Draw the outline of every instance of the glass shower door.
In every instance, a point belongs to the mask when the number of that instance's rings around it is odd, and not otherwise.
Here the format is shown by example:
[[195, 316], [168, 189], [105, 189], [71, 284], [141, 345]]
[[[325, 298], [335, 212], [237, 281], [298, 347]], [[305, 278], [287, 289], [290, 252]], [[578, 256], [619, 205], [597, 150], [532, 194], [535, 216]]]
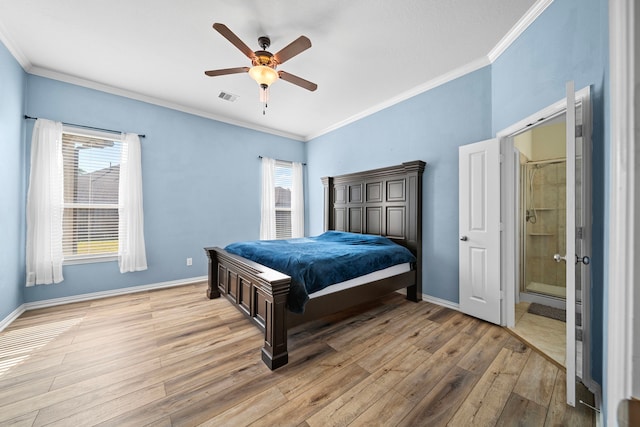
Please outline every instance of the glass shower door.
[[565, 252], [566, 211], [565, 206], [566, 182], [565, 178], [566, 170], [566, 163], [564, 159], [528, 162], [524, 167], [526, 205], [525, 209], [524, 270], [524, 291], [562, 299], [566, 298], [566, 278], [565, 265], [554, 261], [553, 254]]

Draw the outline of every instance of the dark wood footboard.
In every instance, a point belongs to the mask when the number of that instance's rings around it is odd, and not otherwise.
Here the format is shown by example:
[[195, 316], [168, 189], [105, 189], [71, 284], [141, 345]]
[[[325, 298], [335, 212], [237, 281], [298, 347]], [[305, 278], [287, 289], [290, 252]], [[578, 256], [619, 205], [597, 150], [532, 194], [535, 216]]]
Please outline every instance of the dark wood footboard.
[[254, 322], [264, 333], [264, 345], [262, 349], [262, 358], [266, 365], [273, 370], [288, 363], [286, 301], [291, 281], [290, 277], [279, 272], [238, 256], [228, 253], [221, 248], [211, 247], [204, 249], [209, 259], [209, 267], [207, 296], [212, 299], [224, 294], [244, 314]]
[[205, 248], [209, 261], [209, 275], [207, 295], [210, 299], [217, 298], [223, 295], [264, 332], [264, 345], [262, 349], [262, 358], [266, 365], [272, 370], [285, 365], [288, 361], [287, 336], [288, 328], [377, 299], [399, 289], [406, 288], [408, 298], [415, 301], [420, 300], [422, 295], [409, 295], [410, 290], [416, 288], [417, 272], [416, 268], [404, 273], [333, 293], [310, 299], [306, 304], [304, 314], [293, 314], [286, 309], [286, 302], [291, 280], [288, 276], [242, 257], [229, 253], [218, 247]]

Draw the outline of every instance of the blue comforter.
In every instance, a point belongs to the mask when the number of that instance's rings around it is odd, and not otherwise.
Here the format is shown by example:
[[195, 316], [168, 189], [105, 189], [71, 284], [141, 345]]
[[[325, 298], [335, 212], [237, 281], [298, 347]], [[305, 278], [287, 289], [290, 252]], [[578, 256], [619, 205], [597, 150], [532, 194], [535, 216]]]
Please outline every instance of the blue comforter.
[[288, 309], [296, 313], [302, 313], [309, 294], [320, 290], [330, 285], [406, 262], [415, 262], [416, 258], [408, 249], [380, 236], [333, 231], [329, 231], [315, 237], [280, 240], [265, 240], [234, 243], [227, 246], [225, 251], [241, 256], [290, 276], [292, 281], [288, 299]]

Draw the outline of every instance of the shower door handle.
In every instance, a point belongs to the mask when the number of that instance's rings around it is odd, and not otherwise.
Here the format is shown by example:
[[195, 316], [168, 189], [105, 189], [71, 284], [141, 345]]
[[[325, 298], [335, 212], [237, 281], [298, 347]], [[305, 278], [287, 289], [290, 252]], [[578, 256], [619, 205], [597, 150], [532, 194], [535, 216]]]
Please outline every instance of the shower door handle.
[[[590, 265], [590, 257], [586, 256], [580, 257], [576, 254], [576, 264], [580, 263], [581, 262], [586, 265]], [[563, 259], [566, 263], [566, 256], [562, 256], [559, 254], [554, 254], [554, 256], [553, 257], [555, 261], [559, 263]]]
[[578, 257], [580, 256], [576, 255], [576, 264], [580, 263], [581, 262], [585, 265], [589, 265], [590, 263], [590, 257], [588, 256]]

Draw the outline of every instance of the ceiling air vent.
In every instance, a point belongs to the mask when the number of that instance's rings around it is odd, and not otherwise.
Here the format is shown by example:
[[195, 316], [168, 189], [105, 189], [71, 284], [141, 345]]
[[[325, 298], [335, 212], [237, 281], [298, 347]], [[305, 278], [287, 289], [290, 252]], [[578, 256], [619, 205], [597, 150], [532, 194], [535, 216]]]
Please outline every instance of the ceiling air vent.
[[227, 92], [221, 91], [218, 96], [220, 98], [227, 101], [234, 102], [238, 97], [238, 95], [235, 95]]

